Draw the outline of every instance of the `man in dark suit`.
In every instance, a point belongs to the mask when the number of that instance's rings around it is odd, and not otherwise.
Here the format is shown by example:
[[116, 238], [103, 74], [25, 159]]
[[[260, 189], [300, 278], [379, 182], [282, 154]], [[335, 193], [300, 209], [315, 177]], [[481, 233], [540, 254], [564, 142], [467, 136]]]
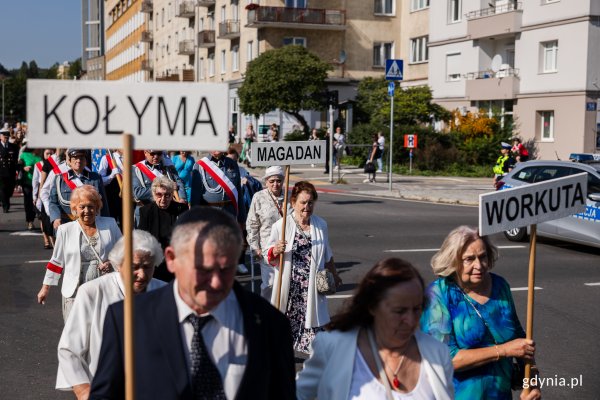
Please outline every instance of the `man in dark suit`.
[[10, 200], [13, 194], [16, 182], [16, 175], [19, 152], [19, 148], [14, 144], [9, 142], [10, 132], [2, 128], [0, 131], [0, 200], [2, 203], [3, 210], [6, 214], [10, 208]]
[[[242, 249], [242, 234], [236, 221], [223, 211], [208, 207], [196, 207], [181, 215], [174, 229], [170, 245], [164, 250], [168, 269], [177, 277], [169, 286], [135, 297], [135, 387], [137, 399], [295, 399], [295, 368], [291, 332], [287, 319], [259, 296], [245, 291], [234, 281], [238, 257]], [[92, 383], [90, 399], [124, 399], [123, 326], [123, 302], [110, 306], [106, 315], [101, 349], [97, 371]]]

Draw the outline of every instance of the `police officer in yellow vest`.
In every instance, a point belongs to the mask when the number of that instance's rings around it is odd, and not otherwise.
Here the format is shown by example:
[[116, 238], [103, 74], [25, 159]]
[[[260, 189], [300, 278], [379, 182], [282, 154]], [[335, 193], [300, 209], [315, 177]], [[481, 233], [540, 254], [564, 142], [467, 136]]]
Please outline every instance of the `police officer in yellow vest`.
[[494, 167], [493, 166], [494, 178], [493, 183], [495, 188], [497, 182], [505, 175], [515, 167], [515, 161], [510, 153], [512, 147], [509, 143], [503, 142], [501, 144], [501, 154], [498, 158]]

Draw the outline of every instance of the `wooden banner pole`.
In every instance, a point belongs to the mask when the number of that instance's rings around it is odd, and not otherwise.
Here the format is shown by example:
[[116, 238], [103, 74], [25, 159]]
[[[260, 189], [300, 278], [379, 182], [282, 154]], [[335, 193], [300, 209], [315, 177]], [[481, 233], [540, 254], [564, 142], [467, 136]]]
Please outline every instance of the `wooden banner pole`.
[[[290, 166], [287, 164], [285, 173], [284, 190], [283, 219], [281, 238], [282, 241], [285, 241], [285, 237], [287, 217], [288, 192], [289, 180], [289, 176]], [[279, 267], [279, 271], [276, 289], [276, 302], [275, 306], [280, 309], [281, 296], [282, 282], [283, 271], [284, 265], [284, 253], [280, 254]]]
[[134, 339], [134, 302], [132, 264], [132, 245], [133, 217], [132, 200], [133, 196], [132, 189], [132, 169], [131, 171], [132, 159], [133, 137], [131, 134], [123, 134], [123, 169], [122, 206], [123, 216], [122, 225], [124, 236], [124, 256], [122, 268], [124, 268], [124, 284], [125, 288], [124, 309], [124, 339], [125, 361], [125, 396], [126, 400], [135, 400], [135, 390]]
[[[530, 238], [529, 261], [528, 284], [527, 314], [526, 329], [526, 339], [533, 339], [534, 302], [535, 282], [536, 247], [537, 237], [537, 224], [532, 224], [530, 228]], [[524, 373], [524, 377], [528, 382], [531, 377], [531, 371], [532, 361], [527, 360]], [[530, 389], [524, 389], [525, 394], [529, 393]]]
[[[118, 168], [118, 166], [116, 162], [116, 160], [113, 156], [113, 154], [110, 149], [106, 149], [107, 153], [109, 156], [111, 160], [114, 167], [117, 168]], [[121, 191], [122, 193], [123, 185], [121, 174], [117, 174], [116, 177], [118, 183]]]

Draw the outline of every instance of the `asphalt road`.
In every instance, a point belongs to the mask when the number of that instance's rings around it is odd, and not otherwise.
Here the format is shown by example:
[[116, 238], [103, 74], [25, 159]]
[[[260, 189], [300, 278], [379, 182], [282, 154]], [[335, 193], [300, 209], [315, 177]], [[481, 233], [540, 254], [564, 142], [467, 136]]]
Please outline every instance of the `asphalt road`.
[[[537, 260], [536, 300], [534, 334], [538, 346], [537, 361], [543, 376], [553, 378], [558, 385], [563, 377], [569, 385], [572, 379], [583, 377], [580, 387], [548, 387], [543, 390], [545, 399], [597, 399], [600, 392], [600, 369], [597, 361], [600, 357], [597, 341], [600, 324], [597, 304], [600, 293], [600, 286], [585, 285], [600, 282], [600, 257], [597, 250], [554, 241], [542, 240], [538, 243]], [[15, 204], [10, 214], [0, 214], [0, 399], [50, 399], [73, 398], [70, 394], [57, 392], [53, 389], [56, 375], [56, 347], [62, 327], [59, 290], [52, 290], [45, 306], [39, 306], [34, 299], [43, 279], [45, 263], [50, 256], [50, 250], [43, 250], [40, 236], [21, 236], [25, 225], [21, 205]], [[330, 311], [335, 314], [368, 269], [379, 259], [390, 256], [402, 257], [414, 263], [429, 283], [434, 278], [429, 267], [429, 260], [450, 230], [461, 224], [477, 225], [477, 211], [475, 207], [414, 202], [402, 200], [326, 193], [319, 196], [316, 213], [328, 221], [331, 243], [344, 285], [330, 302]], [[514, 289], [527, 287], [528, 247], [507, 241], [499, 234], [492, 239], [500, 248], [500, 257], [495, 272], [505, 277]], [[521, 322], [525, 323], [526, 291], [516, 290], [513, 294]], [[239, 280], [248, 283], [248, 276], [241, 276]]]

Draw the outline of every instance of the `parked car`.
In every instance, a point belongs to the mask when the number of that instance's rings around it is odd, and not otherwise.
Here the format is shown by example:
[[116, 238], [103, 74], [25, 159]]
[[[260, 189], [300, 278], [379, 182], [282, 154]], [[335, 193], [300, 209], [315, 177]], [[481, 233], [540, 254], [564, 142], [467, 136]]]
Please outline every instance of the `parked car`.
[[[571, 160], [584, 159], [586, 162], [537, 160], [518, 163], [514, 169], [504, 176], [498, 185], [498, 189], [501, 190], [586, 172], [588, 176], [586, 211], [568, 217], [537, 224], [537, 235], [596, 247], [600, 247], [600, 162], [596, 160], [595, 155], [577, 154], [571, 154]], [[505, 236], [512, 241], [524, 241], [528, 234], [527, 228], [523, 227], [510, 230], [505, 232]]]

